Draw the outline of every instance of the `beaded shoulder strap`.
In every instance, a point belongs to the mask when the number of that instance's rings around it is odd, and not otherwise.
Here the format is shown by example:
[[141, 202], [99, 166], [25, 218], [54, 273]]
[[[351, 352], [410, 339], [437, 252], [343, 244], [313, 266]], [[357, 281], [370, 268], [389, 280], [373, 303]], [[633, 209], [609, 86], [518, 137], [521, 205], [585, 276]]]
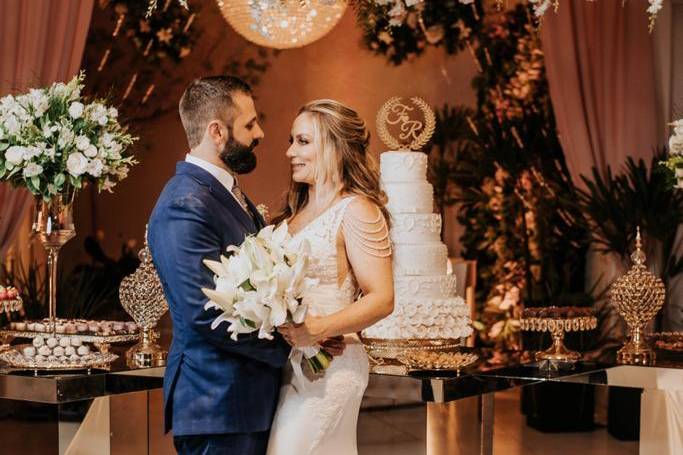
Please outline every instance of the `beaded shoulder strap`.
[[388, 227], [385, 219], [381, 211], [378, 207], [374, 207], [376, 214], [367, 219], [362, 218], [347, 210], [351, 200], [345, 206], [341, 216], [341, 228], [347, 242], [358, 247], [365, 253], [375, 257], [384, 258], [391, 256], [392, 250]]

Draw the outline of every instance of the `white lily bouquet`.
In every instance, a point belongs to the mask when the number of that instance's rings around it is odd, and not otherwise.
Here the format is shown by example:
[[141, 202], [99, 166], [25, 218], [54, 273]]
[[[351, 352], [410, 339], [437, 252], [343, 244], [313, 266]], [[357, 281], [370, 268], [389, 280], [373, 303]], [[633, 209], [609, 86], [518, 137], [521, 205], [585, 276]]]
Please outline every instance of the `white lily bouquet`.
[[46, 200], [71, 188], [80, 189], [87, 182], [97, 184], [99, 190], [111, 191], [118, 181], [125, 179], [131, 166], [137, 163], [134, 158], [126, 153], [126, 149], [137, 139], [131, 135], [118, 123], [118, 112], [116, 108], [106, 106], [103, 100], [86, 101], [81, 94], [85, 75], [81, 73], [66, 84], [59, 82], [45, 88], [31, 89], [28, 93], [16, 96], [8, 95], [0, 98], [0, 181], [8, 181], [15, 186], [23, 186], [36, 196]]
[[[206, 259], [202, 262], [214, 273], [215, 289], [201, 289], [209, 299], [204, 309], [217, 309], [223, 313], [213, 321], [211, 328], [215, 329], [223, 322], [229, 323], [227, 330], [233, 340], [237, 340], [238, 335], [257, 332], [259, 338], [272, 340], [275, 328], [286, 323], [302, 323], [306, 316], [307, 306], [303, 301], [304, 292], [316, 285], [317, 281], [306, 276], [309, 264], [310, 246], [305, 239], [297, 250], [290, 248], [291, 240], [286, 221], [276, 228], [272, 225], [265, 227], [255, 236], [247, 236], [241, 246], [230, 246], [227, 250], [229, 256], [221, 256], [220, 262]], [[332, 356], [319, 346], [302, 348], [303, 354], [312, 370], [317, 373], [329, 366]]]
[[683, 190], [683, 119], [680, 119], [670, 124], [673, 128], [673, 133], [669, 141], [669, 158], [661, 163], [671, 171], [676, 182], [675, 187]]

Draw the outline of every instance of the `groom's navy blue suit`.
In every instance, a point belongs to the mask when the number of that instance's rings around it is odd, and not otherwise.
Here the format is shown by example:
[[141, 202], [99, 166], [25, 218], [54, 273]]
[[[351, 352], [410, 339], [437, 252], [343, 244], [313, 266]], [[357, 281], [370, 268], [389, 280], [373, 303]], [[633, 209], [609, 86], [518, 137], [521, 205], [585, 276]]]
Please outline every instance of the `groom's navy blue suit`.
[[159, 198], [150, 219], [148, 237], [150, 250], [168, 301], [173, 325], [173, 334], [164, 381], [165, 421], [166, 431], [172, 429], [180, 453], [221, 453], [246, 455], [264, 453], [279, 393], [281, 370], [288, 358], [289, 347], [278, 335], [274, 341], [260, 340], [255, 335], [240, 336], [237, 341], [230, 340], [226, 322], [212, 331], [210, 325], [220, 312], [214, 310], [204, 311], [207, 300], [200, 288], [214, 288], [212, 273], [201, 261], [206, 258], [217, 260], [229, 245], [240, 245], [248, 234], [254, 233], [265, 224], [252, 203], [247, 201], [253, 216], [247, 214], [228, 190], [212, 175], [198, 166], [187, 162], [178, 162], [175, 175], [167, 184]]

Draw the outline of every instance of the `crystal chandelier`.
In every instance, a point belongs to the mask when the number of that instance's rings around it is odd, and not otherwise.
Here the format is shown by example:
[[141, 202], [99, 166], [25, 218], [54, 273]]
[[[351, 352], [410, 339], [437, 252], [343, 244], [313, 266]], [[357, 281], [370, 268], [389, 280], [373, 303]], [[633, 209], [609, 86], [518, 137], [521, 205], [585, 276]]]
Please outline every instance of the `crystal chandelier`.
[[346, 9], [347, 5], [346, 0], [217, 0], [217, 4], [227, 22], [241, 35], [248, 40], [261, 46], [282, 49], [301, 47], [316, 41], [325, 35], [338, 23]]

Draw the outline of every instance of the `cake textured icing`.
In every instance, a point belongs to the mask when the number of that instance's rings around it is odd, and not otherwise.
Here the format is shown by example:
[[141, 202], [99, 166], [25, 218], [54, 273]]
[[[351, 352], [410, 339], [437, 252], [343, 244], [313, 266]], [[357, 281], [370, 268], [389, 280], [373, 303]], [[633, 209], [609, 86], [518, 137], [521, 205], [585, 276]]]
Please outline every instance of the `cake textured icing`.
[[401, 339], [457, 339], [471, 335], [469, 309], [462, 298], [456, 296], [456, 281], [454, 276], [447, 274], [447, 247], [441, 240], [441, 215], [433, 213], [433, 187], [427, 181], [427, 155], [420, 152], [391, 151], [380, 154], [381, 184], [388, 197], [387, 207], [392, 217], [391, 237], [393, 245], [393, 260], [395, 301], [393, 313], [362, 332], [365, 338], [390, 340]]

